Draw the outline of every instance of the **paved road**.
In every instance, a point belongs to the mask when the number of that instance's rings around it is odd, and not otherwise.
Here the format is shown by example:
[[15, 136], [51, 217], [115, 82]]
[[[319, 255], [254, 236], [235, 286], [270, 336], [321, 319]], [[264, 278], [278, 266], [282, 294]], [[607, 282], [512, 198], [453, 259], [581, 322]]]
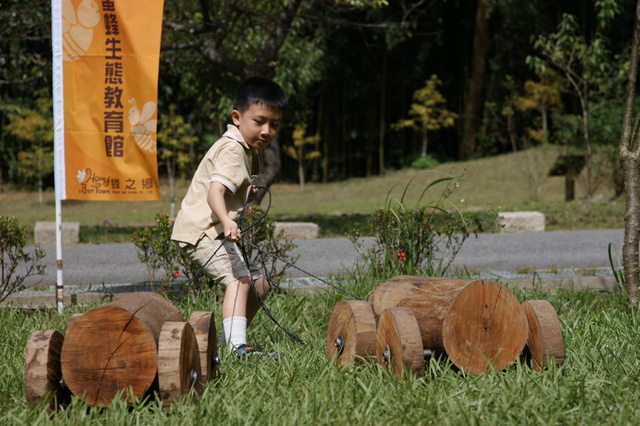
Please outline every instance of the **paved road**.
[[[466, 241], [454, 261], [453, 267], [464, 268], [476, 272], [516, 271], [525, 268], [540, 270], [552, 268], [609, 268], [607, 249], [609, 243], [614, 243], [621, 251], [624, 234], [623, 230], [590, 230], [586, 231], [562, 231], [535, 233], [501, 234], [481, 234], [476, 238], [472, 237]], [[138, 261], [134, 244], [110, 244], [90, 245], [63, 246], [64, 286], [115, 284], [132, 284], [146, 281], [146, 267]], [[305, 277], [310, 274], [321, 277], [339, 273], [352, 268], [358, 255], [351, 242], [343, 237], [311, 240], [296, 240], [297, 247], [295, 251], [300, 256], [296, 265], [302, 270], [290, 269], [287, 275], [291, 278]], [[42, 284], [55, 286], [56, 278], [55, 245], [43, 246], [46, 251], [47, 274], [42, 280]], [[373, 239], [365, 239], [365, 244], [373, 244]]]

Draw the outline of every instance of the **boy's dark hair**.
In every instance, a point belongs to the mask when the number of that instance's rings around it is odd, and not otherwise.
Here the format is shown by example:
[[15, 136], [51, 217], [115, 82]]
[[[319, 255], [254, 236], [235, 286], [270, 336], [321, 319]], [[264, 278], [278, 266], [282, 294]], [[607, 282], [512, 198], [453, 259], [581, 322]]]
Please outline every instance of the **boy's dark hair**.
[[286, 95], [281, 87], [277, 83], [265, 78], [255, 77], [247, 80], [240, 86], [236, 92], [233, 102], [233, 109], [237, 110], [241, 113], [245, 111], [254, 103], [261, 103], [273, 108], [280, 109], [283, 113], [286, 109], [288, 102]]

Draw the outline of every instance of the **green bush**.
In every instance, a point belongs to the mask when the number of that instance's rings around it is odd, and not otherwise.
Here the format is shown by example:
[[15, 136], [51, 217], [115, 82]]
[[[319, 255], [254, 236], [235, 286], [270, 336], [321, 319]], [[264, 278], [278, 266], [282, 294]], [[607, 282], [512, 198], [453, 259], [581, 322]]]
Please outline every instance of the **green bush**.
[[440, 163], [430, 155], [422, 155], [418, 157], [411, 162], [411, 168], [421, 170], [432, 168], [438, 165]]
[[45, 252], [40, 246], [36, 245], [32, 252], [25, 250], [27, 238], [30, 232], [29, 228], [20, 226], [17, 219], [13, 217], [0, 216], [0, 271], [2, 279], [0, 286], [0, 303], [13, 293], [21, 290], [25, 287], [24, 282], [28, 277], [36, 275], [43, 275], [45, 271], [46, 265], [39, 264], [39, 261], [45, 257]]
[[[457, 186], [457, 177], [446, 176], [429, 183], [424, 189], [414, 209], [405, 206], [404, 199], [411, 182], [405, 188], [402, 197], [398, 200], [389, 200], [388, 195], [385, 207], [376, 210], [370, 217], [369, 224], [377, 243], [365, 249], [356, 235], [352, 240], [361, 256], [364, 266], [373, 277], [384, 280], [391, 276], [404, 274], [442, 276], [446, 272], [465, 241], [472, 232], [482, 231], [486, 227], [495, 226], [497, 215], [481, 217], [464, 214], [454, 205], [448, 199]], [[421, 201], [428, 191], [443, 185], [442, 193], [422, 206]]]
[[246, 209], [242, 220], [240, 221], [241, 229], [246, 230], [242, 233], [243, 239], [252, 243], [244, 245], [248, 256], [254, 264], [259, 265], [273, 287], [278, 287], [284, 276], [287, 269], [297, 261], [299, 255], [292, 256], [290, 252], [296, 247], [290, 238], [288, 238], [283, 230], [276, 232], [275, 223], [274, 219], [266, 215], [259, 206], [255, 205]]
[[[146, 265], [147, 275], [148, 282], [153, 285], [157, 280], [157, 275], [159, 271], [162, 275], [158, 279], [161, 283], [168, 284], [174, 281], [176, 277], [180, 275], [179, 267], [182, 265], [179, 248], [171, 240], [172, 225], [167, 214], [157, 214], [155, 218], [156, 226], [139, 229], [133, 232], [132, 239], [138, 251], [137, 254], [140, 261]], [[189, 269], [189, 265], [184, 269]]]
[[[171, 241], [172, 223], [167, 214], [157, 214], [155, 226], [136, 230], [131, 237], [138, 251], [138, 256], [141, 262], [145, 264], [147, 269], [147, 278], [150, 284], [158, 282], [164, 285], [173, 283], [177, 277], [184, 276], [189, 284], [190, 288], [194, 290], [208, 287], [212, 288], [217, 285], [198, 262], [193, 261], [180, 250], [177, 244]], [[247, 229], [242, 234], [244, 240], [250, 243], [244, 245], [248, 257], [264, 271], [265, 275], [274, 287], [278, 286], [288, 268], [297, 260], [297, 256], [293, 257], [289, 254], [295, 247], [291, 240], [286, 238], [282, 230], [276, 234], [274, 220], [264, 215], [257, 205], [247, 209], [240, 224], [242, 229]], [[242, 222], [247, 222], [247, 226], [242, 226]]]

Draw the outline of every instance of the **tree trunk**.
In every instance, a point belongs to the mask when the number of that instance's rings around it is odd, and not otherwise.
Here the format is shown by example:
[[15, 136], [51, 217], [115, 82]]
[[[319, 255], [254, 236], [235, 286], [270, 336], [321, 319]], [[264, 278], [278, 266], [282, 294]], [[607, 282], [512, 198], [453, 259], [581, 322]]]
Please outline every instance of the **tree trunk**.
[[175, 166], [174, 168], [175, 163], [171, 159], [171, 157], [167, 157], [166, 163], [170, 194], [169, 193], [170, 199], [170, 213], [169, 218], [174, 219], [175, 217], [175, 206], [176, 202], [175, 187]]
[[489, 42], [489, 33], [488, 20], [489, 0], [478, 0], [477, 4], [474, 35], [473, 40], [473, 54], [469, 87], [463, 122], [463, 130], [462, 145], [460, 151], [460, 159], [466, 159], [476, 151], [476, 134], [480, 126], [484, 99], [484, 92], [483, 88], [486, 62]]
[[379, 174], [384, 175], [385, 170], [384, 153], [385, 153], [384, 146], [385, 138], [386, 118], [385, 120], [386, 112], [386, 96], [387, 80], [388, 58], [388, 50], [386, 41], [383, 43], [382, 74], [380, 105], [379, 126], [378, 157]]
[[298, 152], [298, 171], [299, 183], [301, 191], [305, 190], [304, 189], [305, 183], [305, 174], [303, 162], [302, 152]]
[[427, 155], [428, 143], [428, 133], [426, 128], [423, 128], [422, 131], [422, 145], [421, 156], [425, 156]]
[[[262, 164], [261, 165], [261, 173], [254, 181], [254, 185], [269, 188], [276, 180], [280, 171], [281, 161], [279, 144], [277, 139], [262, 150], [261, 155]], [[266, 193], [264, 190], [259, 192], [255, 202], [256, 205], [259, 205]]]
[[638, 302], [639, 268], [639, 254], [638, 250], [640, 226], [638, 215], [640, 206], [640, 185], [639, 152], [640, 148], [638, 128], [637, 124], [640, 116], [636, 118], [636, 124], [632, 133], [632, 126], [633, 104], [635, 96], [638, 59], [638, 50], [640, 41], [640, 0], [637, 2], [630, 60], [630, 65], [628, 77], [627, 95], [623, 120], [620, 145], [620, 159], [624, 171], [625, 193], [625, 228], [623, 250], [623, 257], [624, 277], [630, 302], [633, 306], [637, 306]]

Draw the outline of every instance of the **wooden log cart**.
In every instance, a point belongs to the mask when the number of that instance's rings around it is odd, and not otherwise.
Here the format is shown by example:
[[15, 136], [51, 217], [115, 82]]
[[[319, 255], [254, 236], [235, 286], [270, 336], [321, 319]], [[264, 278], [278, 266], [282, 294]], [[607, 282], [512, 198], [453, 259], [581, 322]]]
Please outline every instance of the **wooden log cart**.
[[54, 409], [69, 402], [72, 395], [93, 406], [108, 407], [119, 393], [128, 403], [157, 391], [165, 408], [192, 389], [197, 394], [201, 393], [204, 383], [215, 378], [217, 361], [215, 324], [211, 312], [194, 312], [187, 323], [177, 308], [162, 296], [147, 291], [127, 295], [113, 302], [95, 308], [83, 314], [73, 315], [69, 320], [65, 336], [55, 330], [34, 331], [30, 336], [26, 347], [25, 376], [26, 399], [30, 405], [34, 405], [44, 398], [50, 398], [49, 407]]
[[562, 364], [564, 360], [564, 349], [559, 321], [555, 309], [546, 301], [527, 301], [521, 304], [507, 288], [494, 282], [485, 280], [469, 280], [435, 277], [398, 276], [385, 281], [372, 292], [369, 301], [341, 301], [335, 305], [330, 318], [326, 339], [327, 356], [337, 364], [350, 365], [374, 357], [380, 365], [389, 366], [398, 378], [407, 369], [420, 377], [424, 375], [425, 359], [435, 354], [447, 356], [455, 368], [471, 374], [481, 374], [491, 369], [502, 370], [523, 356], [534, 369], [540, 371], [551, 363]]

